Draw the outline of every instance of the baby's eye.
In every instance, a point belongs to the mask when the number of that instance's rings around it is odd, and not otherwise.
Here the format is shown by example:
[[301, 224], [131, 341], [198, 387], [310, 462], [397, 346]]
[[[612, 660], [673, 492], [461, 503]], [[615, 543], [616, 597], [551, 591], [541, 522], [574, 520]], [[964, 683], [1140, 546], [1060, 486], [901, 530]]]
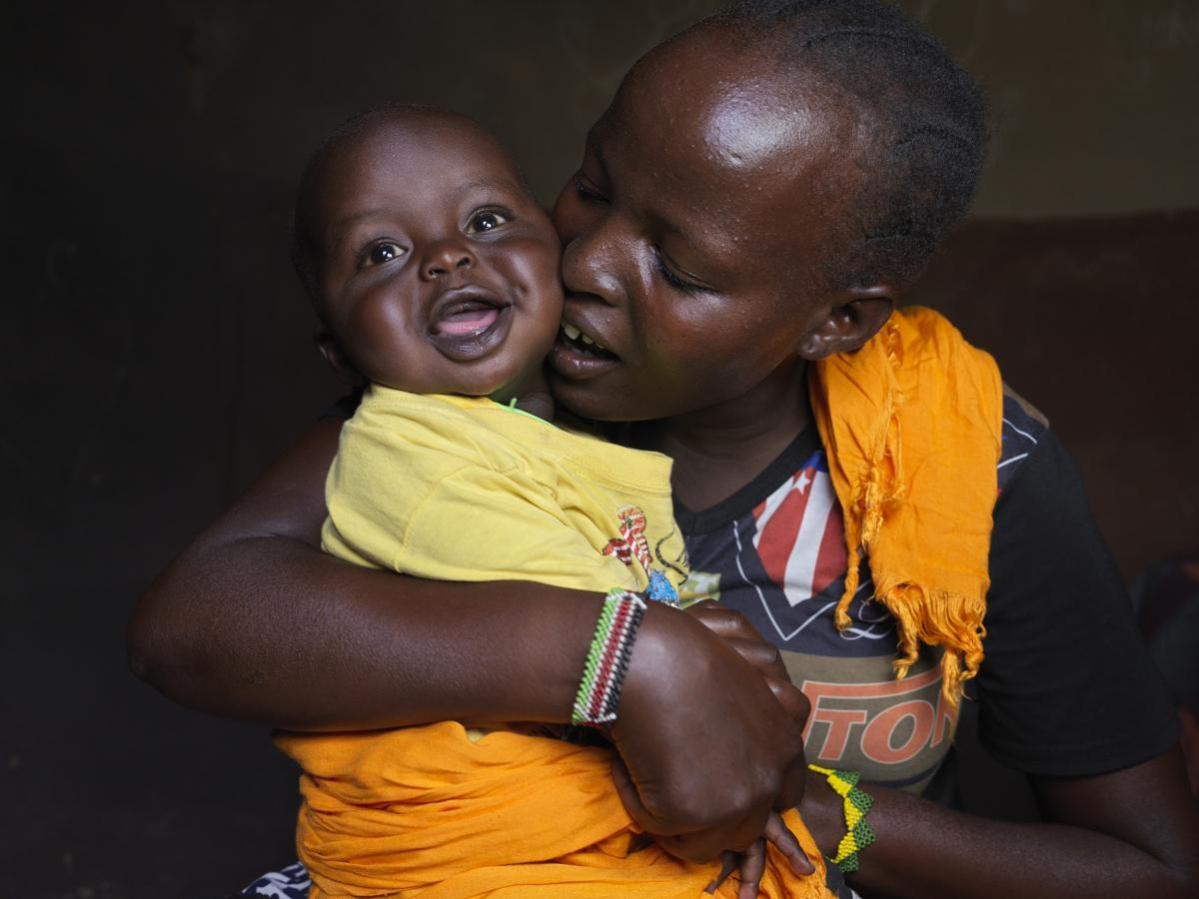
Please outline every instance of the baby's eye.
[[387, 242], [383, 242], [372, 247], [368, 253], [366, 261], [368, 265], [381, 265], [401, 256], [406, 250], [395, 243]]
[[476, 213], [472, 216], [467, 225], [466, 234], [475, 234], [490, 231], [506, 223], [508, 219], [505, 215], [499, 212], [490, 210]]

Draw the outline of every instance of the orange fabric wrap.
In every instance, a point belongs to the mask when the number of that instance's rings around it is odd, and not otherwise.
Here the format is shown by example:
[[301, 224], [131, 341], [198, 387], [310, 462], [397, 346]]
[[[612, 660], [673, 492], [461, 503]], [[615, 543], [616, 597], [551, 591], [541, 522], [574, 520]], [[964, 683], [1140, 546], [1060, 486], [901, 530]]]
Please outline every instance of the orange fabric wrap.
[[[493, 732], [473, 743], [460, 723], [444, 723], [382, 732], [339, 734], [278, 734], [275, 742], [305, 769], [300, 785], [304, 801], [297, 828], [298, 850], [314, 881], [311, 897], [420, 897], [424, 899], [465, 899], [469, 897], [609, 899], [613, 896], [698, 899], [720, 865], [698, 865], [677, 861], [654, 845], [629, 851], [637, 830], [621, 804], [612, 784], [610, 750], [504, 731]], [[813, 876], [799, 879], [772, 846], [760, 894], [774, 899], [832, 897], [824, 884], [824, 861], [796, 812], [784, 816], [818, 870]], [[724, 898], [737, 895], [735, 875], [716, 894]]]
[[849, 626], [848, 606], [858, 587], [861, 555], [867, 555], [877, 596], [896, 618], [900, 650], [894, 668], [901, 679], [916, 660], [921, 643], [942, 649], [943, 694], [956, 704], [965, 681], [975, 676], [983, 657], [985, 595], [990, 583], [988, 561], [1001, 443], [1003, 386], [998, 369], [990, 355], [970, 346], [947, 320], [932, 310], [914, 307], [895, 312], [877, 335], [856, 353], [835, 356], [812, 366], [810, 392], [814, 416], [827, 454], [833, 485], [843, 511], [849, 560], [845, 592], [835, 612], [839, 629]]

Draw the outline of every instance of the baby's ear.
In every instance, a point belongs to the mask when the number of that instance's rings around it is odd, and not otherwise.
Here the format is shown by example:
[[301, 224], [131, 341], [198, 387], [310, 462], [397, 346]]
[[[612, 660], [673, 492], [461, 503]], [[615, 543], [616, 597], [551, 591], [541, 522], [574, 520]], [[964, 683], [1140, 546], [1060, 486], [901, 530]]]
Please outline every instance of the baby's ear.
[[874, 285], [866, 288], [852, 288], [838, 292], [826, 298], [828, 314], [801, 338], [798, 350], [801, 357], [809, 361], [816, 361], [835, 354], [856, 351], [878, 332], [894, 310], [896, 291], [888, 285]]
[[358, 387], [364, 385], [366, 380], [357, 370], [341, 346], [335, 335], [329, 330], [322, 328], [314, 332], [314, 339], [321, 354], [337, 374], [339, 378], [353, 387]]

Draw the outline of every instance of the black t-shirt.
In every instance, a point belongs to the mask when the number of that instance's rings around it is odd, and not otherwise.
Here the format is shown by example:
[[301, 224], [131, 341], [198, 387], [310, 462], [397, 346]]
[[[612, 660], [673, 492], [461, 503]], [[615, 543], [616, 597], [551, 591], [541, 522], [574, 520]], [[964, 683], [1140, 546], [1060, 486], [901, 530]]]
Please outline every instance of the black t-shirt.
[[[1005, 397], [1002, 454], [997, 474], [1000, 493], [994, 512], [984, 649], [986, 658], [968, 693], [978, 703], [981, 741], [1002, 762], [1030, 774], [1080, 776], [1125, 768], [1161, 753], [1177, 739], [1177, 718], [1137, 633], [1124, 588], [1090, 514], [1076, 468], [1047, 425], [1015, 396]], [[833, 767], [861, 771], [866, 779], [949, 803], [954, 793], [951, 745], [958, 714], [940, 695], [939, 655], [927, 650], [903, 682], [894, 680], [891, 664], [896, 652], [895, 623], [885, 608], [873, 600], [868, 564], [862, 563], [860, 592], [850, 605], [851, 628], [841, 633], [832, 622], [833, 609], [844, 591], [846, 556], [841, 515], [815, 428], [810, 428], [748, 486], [715, 507], [696, 514], [675, 504], [696, 583], [745, 615], [765, 637], [779, 646], [793, 679], [813, 705], [805, 737], [809, 759]]]
[[1178, 738], [1178, 719], [1163, 683], [1137, 631], [1131, 603], [1110, 554], [1091, 515], [1077, 467], [1052, 432], [1047, 430], [997, 504], [991, 551], [992, 584], [988, 599], [986, 657], [977, 680], [980, 740], [997, 759], [1025, 772], [1042, 775], [1079, 776], [1108, 772], [1140, 763], [1168, 749]]

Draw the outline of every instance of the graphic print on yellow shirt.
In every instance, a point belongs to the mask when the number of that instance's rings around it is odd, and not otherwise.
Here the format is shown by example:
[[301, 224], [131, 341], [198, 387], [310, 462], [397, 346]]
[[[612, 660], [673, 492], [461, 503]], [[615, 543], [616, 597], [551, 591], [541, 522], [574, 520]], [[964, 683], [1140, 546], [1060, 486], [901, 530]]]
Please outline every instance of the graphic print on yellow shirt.
[[[635, 559], [648, 578], [648, 585], [644, 593], [648, 599], [678, 606], [680, 602], [678, 591], [662, 571], [654, 567], [654, 559], [646, 536], [647, 524], [645, 513], [637, 506], [629, 505], [621, 508], [617, 516], [620, 523], [620, 537], [612, 538], [603, 550], [603, 555], [616, 557], [630, 567]], [[662, 564], [668, 569], [674, 568], [677, 574], [682, 575], [686, 560], [680, 560], [673, 564], [663, 559]]]

